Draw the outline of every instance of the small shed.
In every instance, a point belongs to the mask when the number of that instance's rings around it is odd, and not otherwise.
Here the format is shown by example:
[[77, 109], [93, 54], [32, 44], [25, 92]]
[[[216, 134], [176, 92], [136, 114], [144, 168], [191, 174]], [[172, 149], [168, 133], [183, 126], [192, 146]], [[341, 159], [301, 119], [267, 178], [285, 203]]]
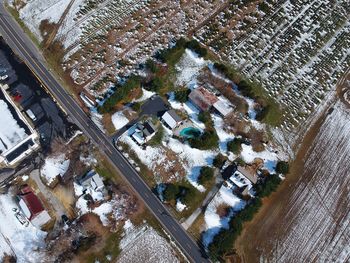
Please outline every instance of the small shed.
[[162, 122], [168, 127], [171, 129], [173, 129], [177, 127], [182, 121], [182, 119], [178, 116], [174, 110], [170, 110], [166, 112], [165, 112], [161, 118], [162, 118]]
[[231, 113], [232, 112], [232, 108], [227, 105], [227, 104], [220, 100], [217, 101], [217, 102], [213, 104], [213, 108], [215, 112], [216, 112], [222, 116], [225, 117]]
[[27, 218], [34, 226], [39, 227], [43, 226], [51, 220], [51, 218], [48, 213], [43, 206], [39, 198], [37, 197], [29, 186], [24, 186], [18, 195], [19, 201], [19, 205], [22, 211]]

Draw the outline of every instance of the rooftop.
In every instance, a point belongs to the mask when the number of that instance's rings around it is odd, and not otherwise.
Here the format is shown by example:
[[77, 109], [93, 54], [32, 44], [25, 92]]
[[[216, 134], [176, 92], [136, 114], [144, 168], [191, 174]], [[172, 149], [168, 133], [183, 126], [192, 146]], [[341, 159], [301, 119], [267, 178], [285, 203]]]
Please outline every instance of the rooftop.
[[203, 87], [200, 87], [195, 89], [189, 94], [189, 98], [200, 110], [204, 111], [208, 111], [218, 100], [218, 98], [212, 93]]

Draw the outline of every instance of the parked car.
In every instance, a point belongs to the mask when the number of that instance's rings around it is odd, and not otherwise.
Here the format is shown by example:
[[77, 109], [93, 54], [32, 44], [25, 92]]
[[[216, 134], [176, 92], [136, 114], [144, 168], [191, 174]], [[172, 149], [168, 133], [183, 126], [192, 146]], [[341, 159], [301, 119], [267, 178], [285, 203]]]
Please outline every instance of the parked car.
[[1, 77], [0, 75], [0, 80], [5, 80], [10, 76], [6, 75], [2, 75]]
[[29, 220], [28, 222], [27, 218], [16, 208], [11, 209], [15, 212], [15, 216], [20, 223], [26, 227], [29, 225]]

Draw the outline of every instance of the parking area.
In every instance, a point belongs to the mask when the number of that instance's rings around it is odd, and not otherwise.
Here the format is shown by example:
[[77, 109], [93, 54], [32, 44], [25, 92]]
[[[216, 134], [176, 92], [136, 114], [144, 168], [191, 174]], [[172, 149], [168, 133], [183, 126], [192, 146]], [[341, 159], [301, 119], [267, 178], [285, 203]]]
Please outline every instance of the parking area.
[[[7, 92], [18, 107], [21, 112], [30, 120], [33, 126], [38, 132], [40, 136], [40, 142], [44, 153], [49, 150], [52, 143], [55, 139], [60, 137], [66, 139], [72, 135], [77, 128], [74, 124], [68, 122], [65, 115], [46, 91], [33, 75], [26, 65], [19, 61], [6, 44], [2, 41], [0, 41], [0, 83], [9, 85]], [[7, 74], [8, 78], [2, 82], [1, 78], [2, 74]]]

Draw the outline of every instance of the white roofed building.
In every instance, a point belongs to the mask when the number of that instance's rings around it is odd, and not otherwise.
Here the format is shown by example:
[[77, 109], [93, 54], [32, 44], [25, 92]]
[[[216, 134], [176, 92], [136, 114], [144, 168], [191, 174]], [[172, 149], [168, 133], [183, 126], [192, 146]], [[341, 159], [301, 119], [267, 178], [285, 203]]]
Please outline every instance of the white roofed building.
[[19, 110], [7, 93], [4, 87], [1, 85], [0, 92], [0, 163], [4, 163], [6, 165], [13, 165], [23, 159], [30, 154], [36, 149], [39, 148], [39, 144], [37, 141], [39, 137], [35, 130], [31, 126], [28, 122], [23, 114]]
[[104, 184], [102, 179], [98, 173], [97, 174], [95, 170], [91, 170], [79, 179], [78, 181], [81, 186], [83, 186], [84, 191], [88, 189], [91, 189], [95, 191], [102, 191], [104, 188]]
[[219, 100], [213, 104], [213, 109], [222, 116], [225, 117], [231, 113], [232, 111], [232, 107], [231, 107], [224, 102], [220, 100]]
[[182, 119], [178, 116], [174, 110], [169, 110], [163, 114], [161, 118], [163, 123], [169, 128], [172, 129], [176, 128], [182, 121]]

